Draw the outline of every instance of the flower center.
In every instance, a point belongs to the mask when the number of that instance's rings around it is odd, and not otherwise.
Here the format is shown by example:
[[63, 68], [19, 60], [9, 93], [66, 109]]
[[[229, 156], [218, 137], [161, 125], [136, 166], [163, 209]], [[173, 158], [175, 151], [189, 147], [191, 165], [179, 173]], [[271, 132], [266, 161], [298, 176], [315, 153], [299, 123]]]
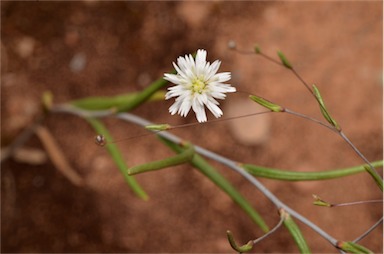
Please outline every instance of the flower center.
[[192, 90], [195, 94], [196, 93], [202, 94], [203, 91], [206, 86], [206, 84], [202, 81], [198, 79], [195, 79], [192, 83]]

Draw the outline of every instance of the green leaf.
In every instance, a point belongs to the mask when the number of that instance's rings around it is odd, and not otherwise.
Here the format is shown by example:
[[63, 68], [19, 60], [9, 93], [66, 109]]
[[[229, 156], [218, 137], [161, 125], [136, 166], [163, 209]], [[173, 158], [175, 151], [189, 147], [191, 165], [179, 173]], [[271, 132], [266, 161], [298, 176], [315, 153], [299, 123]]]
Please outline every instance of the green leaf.
[[[365, 164], [363, 165], [352, 167], [340, 169], [326, 171], [314, 172], [298, 172], [286, 170], [282, 170], [264, 167], [254, 165], [250, 164], [241, 164], [241, 166], [254, 176], [267, 178], [279, 180], [292, 181], [305, 181], [324, 180], [337, 178], [359, 173], [365, 171]], [[379, 161], [376, 161], [371, 164], [375, 167], [379, 167], [383, 166], [383, 160]]]
[[[70, 104], [83, 109], [90, 110], [103, 110], [114, 109], [118, 111], [127, 106], [133, 103], [135, 99], [141, 93], [127, 93], [129, 94], [124, 94], [116, 96], [111, 96], [109, 97], [105, 96], [101, 96], [89, 97], [77, 100], [71, 101]], [[156, 93], [152, 94], [149, 100], [155, 100], [164, 99], [164, 91], [157, 91]]]
[[281, 61], [284, 66], [290, 69], [293, 69], [292, 65], [290, 63], [283, 53], [281, 51], [277, 51], [277, 53]]
[[[127, 170], [127, 166], [122, 156], [120, 151], [116, 145], [112, 143], [107, 143], [105, 146], [107, 150], [111, 156], [113, 160], [123, 175], [125, 180], [137, 196], [143, 199], [143, 200], [147, 200], [148, 199], [148, 195], [146, 193], [137, 182], [134, 177], [128, 175]], [[90, 124], [95, 130], [98, 133], [102, 135], [108, 140], [112, 140], [112, 137], [107, 129], [102, 122], [94, 118], [87, 118], [87, 120]]]
[[[373, 171], [369, 165], [364, 165], [364, 169], [373, 177], [376, 183], [379, 187], [382, 192], [383, 190], [383, 180], [377, 173]], [[375, 166], [373, 165], [375, 164], [371, 163], [372, 166]]]
[[320, 92], [317, 87], [313, 84], [314, 94], [320, 106], [320, 109], [322, 114], [327, 121], [338, 130], [340, 130], [340, 126], [338, 124], [331, 116], [325, 106], [324, 102], [320, 93]]
[[286, 227], [295, 241], [301, 253], [311, 253], [311, 252], [299, 228], [292, 218], [284, 209], [280, 209], [279, 211], [280, 215], [284, 220], [283, 222], [285, 227]]
[[[160, 78], [154, 82], [148, 87], [139, 93], [128, 103], [119, 107], [117, 111], [120, 112], [130, 111], [149, 99], [152, 96], [160, 89], [166, 86], [168, 82], [162, 78]], [[171, 72], [176, 74], [176, 71]]]
[[344, 251], [351, 253], [359, 253], [372, 254], [375, 253], [365, 247], [356, 243], [352, 242], [349, 242], [341, 241], [337, 243], [337, 247]]
[[274, 112], [283, 112], [284, 110], [284, 108], [265, 99], [261, 97], [253, 95], [249, 95], [249, 98], [255, 102], [268, 109]]
[[190, 162], [193, 157], [195, 153], [195, 152], [192, 145], [188, 144], [187, 144], [182, 152], [174, 156], [161, 160], [155, 161], [148, 163], [136, 166], [128, 169], [128, 174], [131, 175], [157, 170], [182, 164], [189, 162]]
[[[206, 176], [214, 183], [232, 198], [232, 200], [240, 206], [256, 224], [260, 226], [261, 229], [265, 232], [269, 231], [268, 227], [257, 211], [255, 211], [249, 203], [231, 184], [227, 179], [223, 177], [220, 173], [198, 154], [195, 154], [191, 162], [192, 165], [197, 168], [200, 172]], [[161, 137], [159, 137], [165, 144], [176, 152], [180, 153], [185, 149], [176, 144], [172, 142]]]

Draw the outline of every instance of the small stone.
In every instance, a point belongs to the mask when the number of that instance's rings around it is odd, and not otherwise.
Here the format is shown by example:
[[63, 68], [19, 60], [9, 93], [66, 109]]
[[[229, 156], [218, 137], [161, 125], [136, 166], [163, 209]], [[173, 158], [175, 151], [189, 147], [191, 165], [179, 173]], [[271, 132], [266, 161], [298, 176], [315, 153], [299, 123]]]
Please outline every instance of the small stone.
[[35, 41], [33, 38], [26, 36], [22, 38], [21, 38], [16, 45], [16, 51], [20, 57], [25, 58], [27, 58], [32, 55], [33, 52], [35, 47]]
[[[261, 145], [268, 141], [270, 134], [270, 113], [265, 114], [252, 116], [231, 120], [230, 120], [229, 124], [230, 130], [235, 139], [239, 142], [245, 145]], [[243, 100], [232, 100], [230, 104], [226, 104], [225, 115], [229, 117], [233, 117], [256, 113], [257, 112], [261, 112], [266, 110], [265, 108], [255, 103], [248, 99], [247, 100], [241, 99]]]

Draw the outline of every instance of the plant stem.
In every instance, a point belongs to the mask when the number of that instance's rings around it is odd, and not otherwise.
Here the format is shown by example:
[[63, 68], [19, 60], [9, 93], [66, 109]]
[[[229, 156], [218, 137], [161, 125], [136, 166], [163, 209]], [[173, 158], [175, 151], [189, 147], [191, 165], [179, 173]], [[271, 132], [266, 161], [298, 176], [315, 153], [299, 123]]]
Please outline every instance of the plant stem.
[[354, 240], [352, 241], [355, 243], [359, 242], [361, 240], [365, 237], [378, 226], [383, 222], [383, 217], [381, 218], [371, 227], [364, 233], [360, 236]]
[[[368, 171], [374, 179], [378, 184], [382, 191], [383, 189], [383, 179], [377, 172], [370, 162], [345, 135], [339, 127], [339, 129], [334, 126], [329, 126], [315, 119], [311, 119], [311, 118], [291, 111], [290, 113], [316, 122], [334, 131], [339, 133], [339, 134], [352, 148], [358, 155], [360, 157], [367, 163], [371, 170], [372, 171]], [[306, 88], [313, 97], [317, 100], [317, 98], [315, 94], [308, 84], [295, 69], [292, 65], [290, 68], [289, 68], [282, 63], [265, 54], [261, 52], [260, 52], [256, 54], [261, 56], [265, 59], [281, 66], [290, 70], [297, 78]], [[320, 107], [325, 110], [323, 105], [319, 104]]]
[[329, 129], [334, 132], [338, 132], [333, 126], [326, 124], [322, 122], [321, 121], [314, 118], [308, 116], [301, 113], [296, 112], [286, 108], [284, 109], [286, 110], [282, 111], [292, 115], [308, 120], [316, 123], [320, 125]]
[[[335, 247], [337, 243], [337, 240], [323, 230], [305, 217], [294, 210], [281, 201], [260, 182], [250, 174], [242, 168], [240, 167], [238, 162], [232, 160], [217, 154], [211, 151], [204, 148], [198, 146], [194, 146], [196, 152], [206, 157], [214, 160], [222, 164], [227, 166], [233, 170], [241, 175], [257, 188], [278, 208], [282, 208], [286, 210], [289, 214], [308, 226], [328, 241]], [[115, 116], [123, 120], [142, 126], [150, 125], [154, 123], [152, 123], [142, 118], [132, 114], [128, 113], [121, 113]], [[181, 144], [182, 140], [176, 136], [168, 132], [165, 131], [156, 133], [160, 136], [177, 144]]]
[[339, 133], [340, 135], [352, 148], [368, 165], [371, 170], [368, 171], [374, 179], [378, 184], [382, 191], [383, 191], [383, 181], [382, 177], [378, 174], [376, 170], [371, 163], [357, 148], [347, 137], [342, 130]]
[[[266, 196], [278, 209], [283, 208], [291, 215], [312, 229], [329, 242], [336, 247], [338, 241], [333, 237], [302, 215], [291, 208], [279, 199], [260, 182], [254, 177], [240, 166], [238, 162], [232, 160], [217, 154], [204, 148], [198, 146], [194, 146], [195, 150], [197, 153], [227, 166], [231, 169], [238, 173], [246, 179]], [[112, 112], [91, 112], [84, 110], [80, 110], [74, 107], [53, 107], [52, 110], [57, 112], [70, 113], [83, 117], [85, 116], [89, 117], [94, 115], [100, 117], [111, 116]], [[128, 113], [121, 113], [116, 115], [115, 116], [119, 119], [130, 122], [143, 127], [154, 124], [154, 123], [135, 115]], [[158, 135], [168, 140], [177, 144], [181, 144], [182, 140], [178, 137], [166, 131], [157, 132]]]

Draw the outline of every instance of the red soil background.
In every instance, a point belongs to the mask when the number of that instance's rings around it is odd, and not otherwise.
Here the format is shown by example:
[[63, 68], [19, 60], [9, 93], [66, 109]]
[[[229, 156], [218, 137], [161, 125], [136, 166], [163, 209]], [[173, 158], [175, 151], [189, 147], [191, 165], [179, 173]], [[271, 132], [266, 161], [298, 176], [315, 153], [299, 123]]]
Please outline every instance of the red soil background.
[[[104, 2], [89, 1], [61, 2], [15, 2], [1, 1], [1, 134], [2, 148], [10, 144], [40, 113], [41, 96], [46, 89], [53, 93], [55, 104], [89, 96], [109, 96], [141, 90], [170, 70], [177, 57], [202, 48], [207, 49], [209, 62], [220, 58], [223, 71], [231, 71], [233, 75], [231, 82], [238, 90], [251, 92], [292, 109], [322, 119], [318, 107], [301, 83], [287, 70], [254, 55], [243, 55], [227, 49], [228, 40], [236, 41], [238, 48], [251, 51], [257, 42], [265, 53], [275, 57], [277, 50], [282, 50], [305, 80], [318, 86], [330, 111], [356, 146], [372, 161], [382, 159], [383, 149], [382, 83], [383, 7], [381, 1], [321, 2]], [[230, 229], [241, 244], [258, 237], [263, 233], [221, 190], [188, 165], [163, 170], [138, 176], [137, 179], [150, 196], [148, 201], [139, 200], [130, 190], [105, 150], [93, 144], [94, 132], [83, 119], [63, 114], [52, 114], [43, 123], [55, 137], [69, 162], [86, 183], [80, 187], [74, 185], [58, 171], [49, 159], [32, 162], [11, 157], [1, 164], [1, 252], [233, 252], [226, 239], [225, 230]], [[364, 163], [341, 138], [323, 127], [285, 114], [270, 114], [266, 118], [252, 117], [247, 121], [235, 120], [175, 130], [174, 134], [235, 160], [270, 167], [301, 171], [318, 171], [358, 165]], [[312, 206], [312, 193], [334, 203], [383, 198], [369, 175], [363, 173], [336, 180], [292, 183], [260, 179], [274, 194], [336, 238], [342, 240], [353, 240], [364, 232], [382, 216], [382, 204], [376, 204], [330, 209]], [[173, 153], [159, 143], [153, 135], [119, 143], [129, 166], [169, 156]], [[277, 210], [265, 197], [245, 180], [221, 165], [213, 163], [250, 201], [272, 228], [278, 221]], [[176, 124], [196, 122], [193, 113], [186, 118], [168, 115], [171, 100], [144, 104], [133, 112], [154, 122]], [[285, 228], [281, 229], [254, 247], [253, 252], [299, 252]], [[225, 118], [259, 111], [254, 104], [245, 104], [248, 96], [238, 93], [229, 96], [223, 104]], [[337, 252], [331, 245], [306, 226], [299, 223], [314, 253]], [[116, 139], [143, 134], [145, 130], [110, 118], [107, 123]], [[383, 252], [381, 226], [360, 242], [377, 253]], [[34, 136], [24, 146], [45, 153], [40, 140]], [[244, 134], [257, 133], [252, 142], [245, 142], [240, 136]], [[76, 59], [81, 65], [76, 69], [73, 64]]]

